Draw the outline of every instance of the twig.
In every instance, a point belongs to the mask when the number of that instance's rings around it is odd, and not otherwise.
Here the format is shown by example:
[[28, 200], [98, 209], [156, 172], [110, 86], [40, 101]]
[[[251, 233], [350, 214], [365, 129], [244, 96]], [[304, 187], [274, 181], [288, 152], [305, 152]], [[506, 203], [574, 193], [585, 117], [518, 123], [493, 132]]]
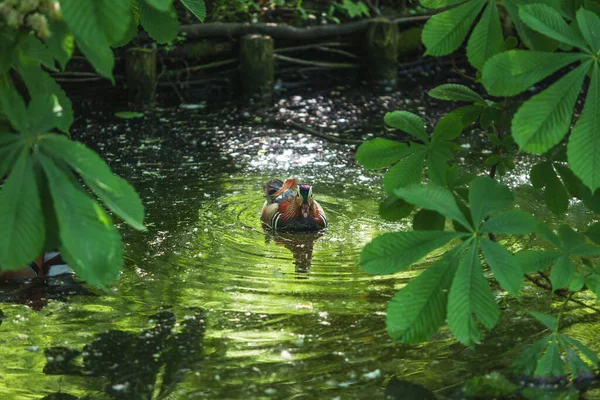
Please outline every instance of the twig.
[[285, 56], [279, 54], [275, 54], [274, 58], [279, 60], [293, 63], [301, 65], [312, 66], [316, 67], [336, 69], [355, 68], [360, 68], [360, 64], [346, 63], [339, 63], [314, 61], [306, 60]]
[[288, 125], [298, 130], [311, 134], [311, 135], [322, 139], [330, 142], [342, 144], [362, 144], [363, 140], [348, 139], [344, 139], [320, 132], [302, 124], [300, 124], [290, 120], [288, 120], [285, 122], [280, 122], [284, 125]]
[[[524, 274], [525, 278], [531, 282], [536, 286], [543, 289], [547, 290], [552, 291], [552, 288], [532, 277], [528, 274]], [[598, 309], [592, 306], [586, 304], [578, 299], [570, 298], [569, 301], [573, 302], [580, 305], [584, 307], [592, 310], [596, 312], [600, 313], [600, 309]], [[556, 295], [564, 298], [569, 297], [563, 293], [559, 292], [555, 292]]]
[[374, 5], [371, 1], [372, 0], [363, 0], [363, 1], [371, 11], [373, 13], [377, 16], [381, 16], [381, 12], [378, 7]]
[[178, 75], [184, 72], [189, 73], [211, 68], [219, 67], [225, 65], [236, 63], [239, 61], [236, 57], [232, 59], [228, 59], [200, 65], [166, 72], [166, 76]]
[[358, 56], [354, 54], [344, 50], [338, 49], [332, 49], [327, 47], [321, 46], [315, 48], [317, 49], [317, 50], [330, 53], [342, 55], [351, 58], [356, 59], [359, 57]]
[[299, 51], [308, 50], [316, 48], [320, 46], [333, 47], [349, 47], [353, 45], [349, 43], [339, 42], [324, 42], [326, 43], [321, 43], [302, 45], [289, 47], [285, 47], [279, 48], [274, 50], [274, 53], [294, 52]]

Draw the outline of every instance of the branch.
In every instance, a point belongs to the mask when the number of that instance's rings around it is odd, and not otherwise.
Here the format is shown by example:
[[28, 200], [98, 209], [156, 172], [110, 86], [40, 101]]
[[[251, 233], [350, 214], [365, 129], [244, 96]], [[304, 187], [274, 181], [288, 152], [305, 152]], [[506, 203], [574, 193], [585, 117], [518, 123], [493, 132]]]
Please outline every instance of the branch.
[[359, 68], [360, 66], [359, 64], [347, 63], [343, 63], [325, 62], [305, 60], [291, 57], [285, 56], [278, 54], [274, 54], [274, 59], [284, 61], [306, 66], [336, 69], [355, 68]]
[[[184, 34], [189, 38], [226, 37], [234, 38], [249, 34], [261, 34], [268, 35], [277, 39], [294, 39], [305, 40], [352, 34], [364, 31], [369, 23], [370, 19], [365, 19], [357, 21], [336, 25], [328, 25], [312, 26], [299, 28], [284, 24], [268, 23], [215, 23], [182, 25], [179, 29], [179, 34]], [[408, 24], [416, 22], [424, 21], [430, 18], [430, 14], [418, 16], [406, 17], [393, 20], [396, 24]], [[146, 33], [141, 32], [138, 37], [141, 41], [150, 39]]]

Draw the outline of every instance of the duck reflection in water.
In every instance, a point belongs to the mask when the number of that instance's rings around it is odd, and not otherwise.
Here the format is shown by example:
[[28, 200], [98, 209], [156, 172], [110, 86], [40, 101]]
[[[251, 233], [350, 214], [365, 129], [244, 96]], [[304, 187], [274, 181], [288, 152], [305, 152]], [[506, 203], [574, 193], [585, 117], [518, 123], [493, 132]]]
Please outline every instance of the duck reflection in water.
[[323, 231], [327, 226], [327, 220], [323, 209], [315, 199], [311, 184], [298, 184], [294, 177], [283, 182], [277, 179], [266, 182], [264, 186], [265, 201], [261, 214], [261, 220], [268, 240], [272, 239], [292, 252], [297, 272], [308, 272], [311, 264], [314, 242], [323, 235]]

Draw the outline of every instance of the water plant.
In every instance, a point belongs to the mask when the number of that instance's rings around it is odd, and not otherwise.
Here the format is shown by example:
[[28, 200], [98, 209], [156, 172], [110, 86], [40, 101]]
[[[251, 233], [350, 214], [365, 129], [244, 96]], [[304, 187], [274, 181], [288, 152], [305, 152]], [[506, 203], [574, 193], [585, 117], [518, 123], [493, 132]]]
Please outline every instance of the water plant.
[[[113, 47], [125, 45], [136, 35], [140, 24], [156, 42], [165, 43], [175, 38], [179, 29], [173, 0], [34, 0], [24, 1], [6, 0], [0, 3], [0, 177], [7, 176], [0, 194], [0, 225], [6, 234], [0, 236], [0, 264], [3, 271], [19, 268], [28, 263], [45, 250], [59, 248], [64, 258], [83, 279], [103, 288], [118, 275], [123, 263], [123, 246], [120, 235], [102, 206], [96, 201], [96, 196], [114, 213], [135, 229], [144, 230], [144, 210], [138, 195], [130, 184], [114, 174], [98, 155], [84, 145], [69, 138], [69, 130], [73, 122], [73, 110], [65, 93], [47, 71], [64, 70], [73, 55], [75, 44], [99, 74], [114, 82], [112, 72], [114, 64]], [[205, 15], [203, 0], [181, 0], [182, 4], [202, 20]], [[88, 189], [82, 187], [80, 178]]]
[[[420, 116], [404, 111], [395, 111], [385, 115], [386, 124], [407, 133], [412, 139], [406, 144], [379, 138], [362, 143], [355, 157], [365, 168], [378, 169], [389, 167], [383, 179], [387, 199], [379, 210], [388, 219], [413, 218], [413, 231], [389, 233], [377, 237], [362, 250], [360, 265], [371, 274], [392, 274], [406, 269], [436, 249], [446, 246], [450, 249], [395, 295], [387, 307], [387, 329], [391, 337], [407, 344], [428, 340], [445, 322], [458, 342], [471, 346], [484, 340], [484, 332], [493, 329], [499, 321], [500, 308], [484, 272], [489, 269], [500, 288], [518, 300], [523, 280], [536, 272], [566, 303], [584, 289], [600, 295], [600, 277], [598, 224], [593, 224], [584, 233], [562, 224], [556, 231], [527, 212], [513, 206], [514, 191], [495, 179], [514, 167], [514, 149], [541, 156], [542, 161], [530, 170], [531, 183], [535, 188], [544, 189], [544, 200], [550, 210], [559, 216], [566, 212], [572, 199], [579, 199], [594, 213], [600, 212], [598, 205], [600, 181], [600, 75], [600, 8], [597, 2], [578, 0], [543, 2], [512, 0], [421, 0], [423, 6], [439, 11], [426, 24], [421, 37], [428, 55], [443, 56], [458, 50], [471, 32], [465, 48], [468, 61], [476, 71], [472, 87], [458, 84], [445, 84], [430, 90], [429, 95], [437, 99], [469, 103], [442, 117], [430, 137]], [[597, 369], [599, 360], [595, 352], [561, 330], [562, 306], [555, 316], [529, 311], [530, 315], [550, 330], [550, 334], [530, 346], [513, 364], [518, 370], [537, 376], [577, 376]], [[463, 129], [471, 126], [485, 132], [490, 152], [480, 177], [462, 172], [455, 158], [456, 141]], [[506, 235], [533, 235], [544, 243], [540, 248], [519, 250], [503, 245]], [[517, 36], [504, 36], [499, 9], [512, 20]], [[549, 77], [536, 94], [526, 99], [528, 89]], [[574, 109], [578, 98], [586, 99], [580, 116]], [[445, 230], [447, 220], [452, 221], [453, 230]], [[425, 166], [428, 180], [421, 176]], [[411, 215], [414, 206], [421, 210]]]

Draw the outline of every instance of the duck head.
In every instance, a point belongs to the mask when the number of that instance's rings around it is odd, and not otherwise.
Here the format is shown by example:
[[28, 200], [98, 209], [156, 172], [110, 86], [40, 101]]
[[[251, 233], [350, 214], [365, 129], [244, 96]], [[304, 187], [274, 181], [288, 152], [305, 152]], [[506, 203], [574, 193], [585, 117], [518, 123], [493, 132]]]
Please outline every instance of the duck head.
[[300, 184], [297, 191], [295, 200], [297, 204], [301, 211], [303, 217], [307, 219], [309, 212], [313, 207], [314, 202], [313, 197], [312, 186], [307, 184]]

